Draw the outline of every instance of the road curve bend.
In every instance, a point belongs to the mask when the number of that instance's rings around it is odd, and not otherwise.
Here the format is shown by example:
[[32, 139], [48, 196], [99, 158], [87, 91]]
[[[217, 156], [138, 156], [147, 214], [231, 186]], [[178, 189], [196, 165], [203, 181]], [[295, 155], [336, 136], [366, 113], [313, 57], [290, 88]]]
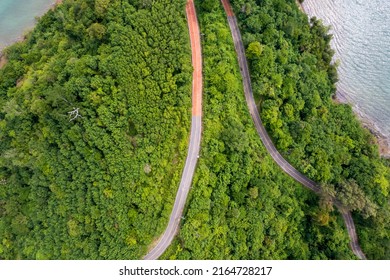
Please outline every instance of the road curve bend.
[[150, 250], [148, 254], [143, 258], [146, 260], [154, 260], [160, 257], [171, 243], [177, 232], [178, 231], [183, 211], [189, 191], [199, 155], [201, 138], [202, 124], [202, 89], [203, 85], [202, 78], [202, 60], [199, 25], [197, 19], [195, 7], [193, 0], [188, 0], [186, 7], [186, 12], [190, 37], [192, 53], [193, 74], [192, 93], [192, 117], [190, 138], [187, 156], [180, 183], [179, 188], [177, 192], [176, 197], [167, 228], [159, 240], [156, 246]]
[[[234, 44], [237, 55], [243, 82], [244, 91], [246, 100], [249, 110], [257, 131], [264, 145], [271, 156], [274, 160], [282, 169], [286, 173], [291, 177], [319, 195], [321, 191], [321, 187], [315, 182], [306, 177], [294, 168], [291, 164], [287, 162], [277, 150], [267, 132], [262, 122], [254, 99], [248, 65], [245, 54], [245, 49], [242, 42], [240, 30], [239, 31], [237, 20], [231, 7], [229, 0], [221, 0], [226, 13]], [[347, 228], [350, 239], [350, 245], [352, 250], [357, 257], [361, 259], [366, 259], [366, 258], [359, 245], [354, 223], [350, 212], [346, 210], [338, 200], [334, 200], [334, 204], [341, 213]]]

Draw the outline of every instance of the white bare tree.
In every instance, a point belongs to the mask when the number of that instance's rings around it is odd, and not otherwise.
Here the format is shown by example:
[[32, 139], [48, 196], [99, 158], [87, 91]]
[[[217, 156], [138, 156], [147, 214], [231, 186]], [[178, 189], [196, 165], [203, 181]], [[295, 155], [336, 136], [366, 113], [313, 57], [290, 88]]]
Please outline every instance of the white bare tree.
[[73, 110], [69, 112], [68, 112], [70, 119], [69, 121], [72, 121], [78, 118], [78, 117], [82, 117], [80, 113], [79, 112], [79, 108], [73, 108]]

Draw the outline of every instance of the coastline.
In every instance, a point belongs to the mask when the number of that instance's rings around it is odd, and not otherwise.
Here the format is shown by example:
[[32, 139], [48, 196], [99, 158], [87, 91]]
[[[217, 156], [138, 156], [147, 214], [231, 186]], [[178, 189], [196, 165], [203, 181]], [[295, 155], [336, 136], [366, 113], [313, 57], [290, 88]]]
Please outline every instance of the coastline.
[[302, 4], [303, 2], [302, 3], [298, 0], [295, 1], [298, 7], [303, 13], [307, 14]]
[[388, 137], [382, 133], [375, 123], [355, 106], [349, 102], [348, 101], [344, 102], [345, 97], [342, 96], [340, 100], [339, 93], [338, 91], [336, 94], [336, 99], [341, 103], [347, 104], [352, 107], [353, 111], [355, 115], [358, 119], [363, 127], [364, 128], [368, 130], [374, 137], [376, 143], [375, 143], [378, 147], [380, 156], [387, 159], [390, 159], [390, 141]]
[[[0, 45], [0, 69], [4, 66], [7, 60], [4, 55], [3, 51], [8, 47], [18, 42], [21, 42], [25, 40], [27, 35], [28, 34], [32, 31], [36, 24], [36, 21], [33, 25], [29, 26], [28, 26], [23, 30], [21, 35], [7, 44], [5, 45]], [[49, 7], [40, 15], [36, 16], [37, 17], [42, 17], [47, 11], [55, 9], [55, 7], [61, 4], [62, 4], [63, 0], [53, 0]]]
[[[337, 89], [335, 94], [332, 99], [337, 104], [347, 104], [352, 107], [352, 109], [356, 117], [360, 122], [363, 128], [367, 129], [374, 137], [375, 143], [378, 147], [379, 155], [384, 158], [390, 159], [390, 138], [383, 134], [373, 121], [369, 118], [361, 111], [359, 109], [356, 104], [353, 104], [348, 98], [348, 94], [344, 92], [341, 92], [341, 90]], [[309, 17], [302, 3], [296, 0], [296, 3], [300, 11], [304, 13]]]
[[385, 136], [377, 126], [374, 121], [373, 121], [360, 110], [359, 110], [358, 106], [353, 104], [348, 98], [347, 93], [340, 91], [342, 90], [337, 89], [336, 93], [333, 98], [333, 101], [338, 104], [347, 104], [352, 107], [353, 112], [360, 122], [362, 126], [370, 132], [374, 137], [378, 146], [380, 155], [385, 158], [390, 159], [390, 139], [386, 135]]

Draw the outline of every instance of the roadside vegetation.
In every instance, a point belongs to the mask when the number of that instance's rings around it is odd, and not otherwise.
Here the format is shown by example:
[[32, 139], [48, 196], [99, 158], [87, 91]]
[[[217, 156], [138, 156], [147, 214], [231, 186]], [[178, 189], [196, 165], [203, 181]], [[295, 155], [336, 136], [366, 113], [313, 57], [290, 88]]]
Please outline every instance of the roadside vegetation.
[[348, 245], [349, 239], [341, 218], [336, 212], [328, 214], [324, 220], [317, 196], [294, 181], [276, 165], [263, 146], [258, 136], [246, 105], [236, 54], [224, 11], [219, 1], [198, 1], [198, 16], [203, 37], [202, 43], [204, 64], [204, 128], [201, 154], [187, 208], [178, 237], [161, 258], [166, 259], [351, 259], [355, 258]]
[[261, 117], [276, 146], [290, 163], [310, 178], [322, 184], [324, 194], [321, 200], [321, 210], [319, 217], [323, 224], [327, 223], [329, 213], [333, 209], [328, 205], [329, 197], [336, 197], [349, 209], [353, 212], [362, 248], [369, 258], [382, 259], [390, 259], [390, 252], [389, 161], [380, 158], [374, 137], [360, 124], [349, 105], [338, 104], [332, 99], [336, 93], [335, 83], [337, 79], [337, 66], [332, 61], [333, 52], [329, 44], [331, 37], [328, 33], [329, 29], [315, 18], [309, 20], [298, 8], [294, 0], [285, 1], [279, 0], [231, 0], [241, 28], [249, 62], [254, 92], [258, 101]]
[[140, 1], [98, 0], [94, 1], [68, 0], [41, 18], [33, 32], [25, 40], [10, 47], [4, 52], [9, 62], [0, 71], [0, 259], [136, 259], [141, 257], [156, 237], [165, 229], [176, 192], [185, 158], [190, 127], [192, 70], [188, 31], [185, 14], [185, 1]]
[[[41, 18], [33, 32], [24, 40], [3, 51], [8, 62], [0, 69], [0, 259], [140, 259], [166, 227], [178, 186], [188, 146], [191, 111], [191, 86], [192, 78], [191, 55], [185, 12], [185, 0], [65, 0], [61, 5]], [[362, 128], [348, 105], [337, 105], [331, 100], [335, 92], [336, 68], [331, 62], [328, 30], [317, 20], [309, 21], [292, 0], [236, 0], [232, 2], [241, 27], [261, 116], [278, 149], [300, 171], [323, 185], [324, 195], [320, 198], [294, 181], [277, 166], [262, 145], [247, 109], [236, 54], [223, 8], [218, 0], [196, 1], [202, 36], [204, 67], [203, 137], [199, 161], [179, 234], [162, 258], [171, 259], [354, 259], [342, 218], [329, 204], [330, 197], [336, 196], [353, 212], [361, 245], [368, 258], [390, 259], [389, 195], [390, 163], [380, 158], [372, 136]]]

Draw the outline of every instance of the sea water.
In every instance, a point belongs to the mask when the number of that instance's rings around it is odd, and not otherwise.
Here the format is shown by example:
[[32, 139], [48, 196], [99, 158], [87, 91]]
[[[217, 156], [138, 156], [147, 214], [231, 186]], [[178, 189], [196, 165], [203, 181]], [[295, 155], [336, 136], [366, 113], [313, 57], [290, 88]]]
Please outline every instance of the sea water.
[[341, 62], [338, 70], [339, 75], [338, 90], [338, 96], [353, 105], [358, 113], [373, 123], [380, 132], [385, 135], [390, 143], [390, 0], [305, 0], [303, 6], [307, 14], [322, 19], [324, 24], [332, 27], [330, 31], [333, 35], [332, 46], [336, 52], [335, 58]]
[[33, 27], [35, 23], [35, 17], [40, 16], [51, 7], [55, 0], [0, 0], [0, 51], [6, 46], [17, 40], [22, 37], [24, 33]]

